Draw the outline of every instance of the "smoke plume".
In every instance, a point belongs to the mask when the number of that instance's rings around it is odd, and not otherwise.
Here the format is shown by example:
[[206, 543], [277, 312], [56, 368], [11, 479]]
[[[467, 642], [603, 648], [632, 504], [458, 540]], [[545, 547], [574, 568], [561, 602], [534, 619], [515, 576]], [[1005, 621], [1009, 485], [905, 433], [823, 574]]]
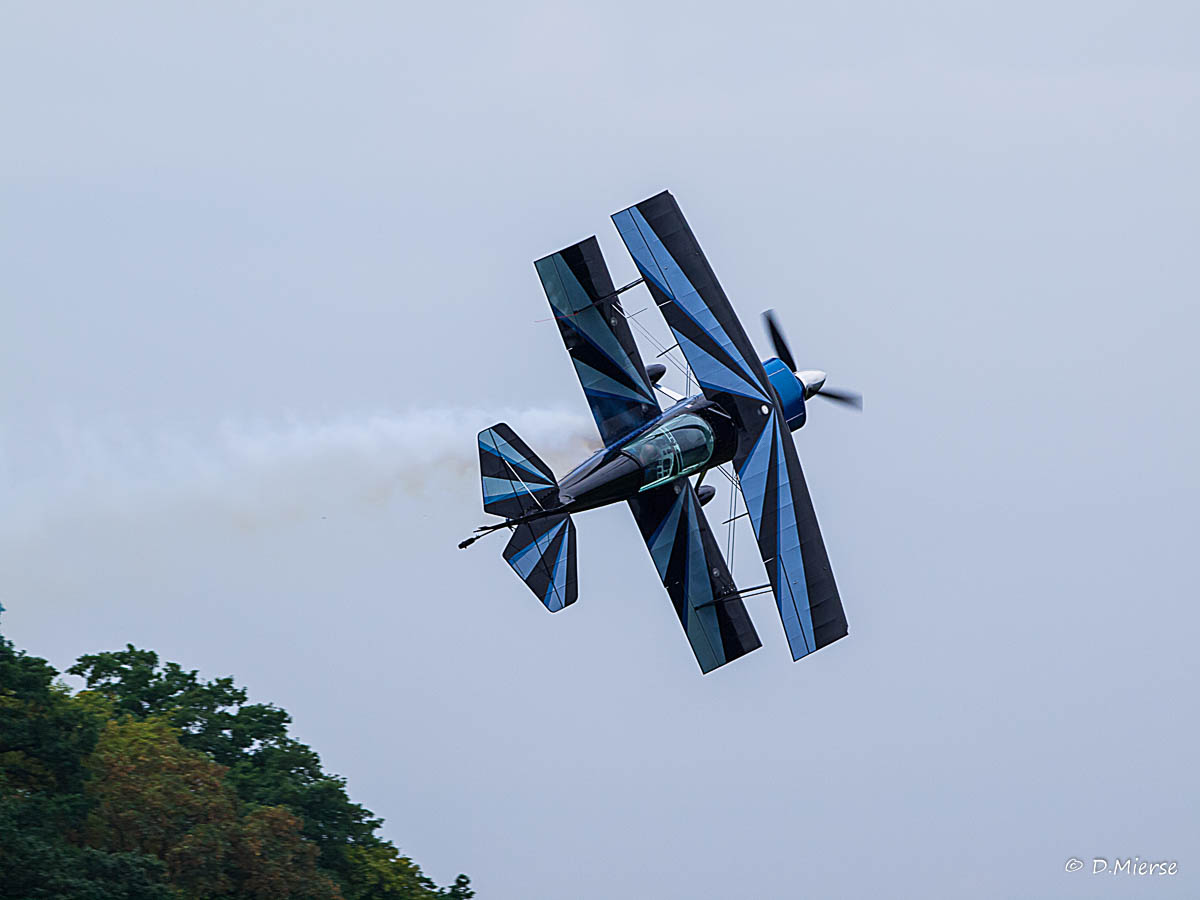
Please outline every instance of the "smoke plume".
[[51, 457], [58, 462], [38, 478], [6, 485], [0, 520], [0, 538], [32, 541], [61, 526], [119, 528], [169, 521], [176, 526], [201, 524], [257, 529], [336, 513], [343, 516], [375, 506], [438, 495], [465, 503], [479, 494], [476, 432], [498, 421], [507, 421], [560, 476], [599, 445], [593, 422], [585, 416], [547, 409], [503, 410], [420, 410], [319, 424], [293, 422], [283, 426], [225, 425], [208, 440], [196, 441], [169, 435], [136, 439], [76, 430], [63, 431]]

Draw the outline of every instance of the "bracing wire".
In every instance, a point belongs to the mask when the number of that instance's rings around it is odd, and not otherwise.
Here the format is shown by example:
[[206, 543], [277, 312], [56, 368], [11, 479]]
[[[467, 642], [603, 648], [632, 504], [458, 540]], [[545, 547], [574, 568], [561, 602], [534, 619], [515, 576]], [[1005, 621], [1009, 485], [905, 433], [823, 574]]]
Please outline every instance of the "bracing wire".
[[688, 380], [688, 386], [690, 391], [690, 370], [686, 365], [682, 364], [667, 352], [672, 348], [664, 347], [645, 326], [635, 318], [636, 314], [626, 314], [619, 303], [614, 302], [613, 307], [625, 318], [627, 322], [641, 334], [656, 350], [660, 352], [660, 356], [666, 356], [668, 362], [675, 366]]
[[731, 487], [728, 520], [729, 518], [726, 540], [726, 561], [731, 570], [733, 565], [732, 554], [733, 547], [732, 543], [736, 497], [735, 491]]

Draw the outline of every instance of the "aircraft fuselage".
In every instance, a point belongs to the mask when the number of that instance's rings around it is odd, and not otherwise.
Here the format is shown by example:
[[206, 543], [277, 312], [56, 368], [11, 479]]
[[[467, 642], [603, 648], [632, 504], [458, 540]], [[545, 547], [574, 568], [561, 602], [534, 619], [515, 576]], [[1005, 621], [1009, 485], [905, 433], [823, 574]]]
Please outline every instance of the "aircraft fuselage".
[[730, 461], [736, 451], [737, 431], [733, 421], [720, 407], [702, 396], [696, 396], [676, 403], [661, 415], [616, 443], [600, 450], [559, 480], [559, 503], [545, 512], [574, 513], [629, 499], [640, 493]]

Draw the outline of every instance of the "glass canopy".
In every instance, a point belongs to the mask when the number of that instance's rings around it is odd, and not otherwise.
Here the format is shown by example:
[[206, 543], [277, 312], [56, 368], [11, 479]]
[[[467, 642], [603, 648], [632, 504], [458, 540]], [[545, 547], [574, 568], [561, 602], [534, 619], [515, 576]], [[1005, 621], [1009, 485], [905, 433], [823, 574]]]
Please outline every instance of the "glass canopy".
[[695, 414], [683, 414], [673, 419], [624, 448], [625, 452], [635, 458], [642, 467], [643, 483], [639, 490], [643, 491], [698, 470], [713, 456], [714, 436], [711, 428], [705, 420]]

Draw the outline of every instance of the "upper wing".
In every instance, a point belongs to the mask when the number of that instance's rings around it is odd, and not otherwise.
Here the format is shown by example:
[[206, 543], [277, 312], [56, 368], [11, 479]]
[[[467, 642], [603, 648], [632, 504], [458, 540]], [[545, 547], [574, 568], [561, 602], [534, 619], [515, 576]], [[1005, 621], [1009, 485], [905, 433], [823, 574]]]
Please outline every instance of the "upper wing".
[[740, 427], [739, 445], [733, 459], [794, 660], [847, 634], [847, 624], [794, 443], [778, 409], [777, 397], [748, 338], [672, 195], [664, 192], [612, 216], [617, 227], [706, 396], [734, 416]]
[[535, 265], [566, 346], [570, 354], [603, 440], [607, 445], [658, 416], [661, 412], [595, 236], [537, 261]]
[[688, 479], [683, 478], [635, 496], [629, 503], [702, 671], [706, 673], [755, 649], [761, 644], [704, 515], [695, 491]]
[[707, 398], [720, 402], [731, 413], [747, 403], [754, 408], [774, 402], [774, 395], [759, 359], [672, 194], [665, 191], [611, 217]]

